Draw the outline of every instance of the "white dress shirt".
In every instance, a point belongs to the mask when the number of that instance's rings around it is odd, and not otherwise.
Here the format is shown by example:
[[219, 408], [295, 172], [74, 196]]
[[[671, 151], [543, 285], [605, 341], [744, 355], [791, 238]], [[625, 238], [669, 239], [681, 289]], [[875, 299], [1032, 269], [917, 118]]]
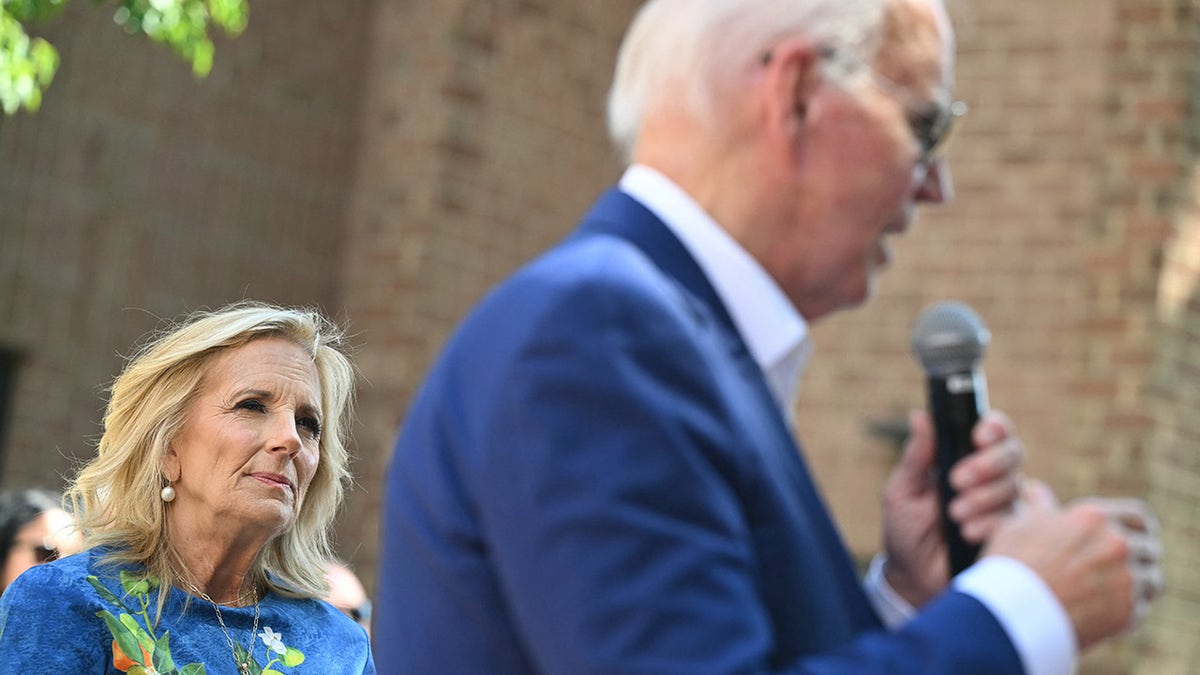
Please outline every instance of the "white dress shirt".
[[[618, 187], [651, 211], [680, 239], [725, 305], [749, 351], [762, 370], [785, 420], [791, 422], [800, 376], [812, 350], [808, 326], [767, 271], [679, 186], [653, 168], [635, 164], [627, 169]], [[989, 555], [953, 579], [954, 588], [978, 599], [992, 612], [1012, 640], [1029, 675], [1069, 675], [1075, 671], [1078, 651], [1072, 626], [1063, 607], [1039, 576], [1018, 560]], [[874, 561], [863, 585], [876, 610], [891, 629], [899, 628], [917, 611], [889, 587], [882, 573], [884, 558], [881, 554]]]

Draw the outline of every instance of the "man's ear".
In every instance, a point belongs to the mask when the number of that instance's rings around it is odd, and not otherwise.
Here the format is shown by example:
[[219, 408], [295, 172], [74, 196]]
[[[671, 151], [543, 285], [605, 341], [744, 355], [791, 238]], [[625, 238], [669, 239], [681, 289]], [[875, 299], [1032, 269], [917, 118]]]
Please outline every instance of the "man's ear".
[[763, 58], [767, 88], [766, 97], [768, 116], [772, 124], [788, 136], [798, 139], [808, 119], [811, 103], [817, 92], [820, 82], [820, 69], [823, 56], [819, 47], [808, 40], [795, 38], [782, 41], [774, 46]]

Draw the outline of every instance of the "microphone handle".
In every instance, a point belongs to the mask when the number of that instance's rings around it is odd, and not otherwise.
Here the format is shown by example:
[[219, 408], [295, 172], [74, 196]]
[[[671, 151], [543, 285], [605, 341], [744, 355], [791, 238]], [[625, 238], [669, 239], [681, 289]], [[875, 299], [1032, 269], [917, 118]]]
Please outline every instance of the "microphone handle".
[[961, 459], [974, 450], [971, 435], [973, 428], [988, 408], [986, 384], [982, 372], [976, 371], [929, 377], [929, 404], [935, 432], [937, 468], [942, 530], [948, 553], [950, 576], [952, 577], [973, 564], [978, 557], [981, 546], [964, 541], [957, 524], [949, 517], [948, 506], [956, 494], [949, 482], [950, 469]]

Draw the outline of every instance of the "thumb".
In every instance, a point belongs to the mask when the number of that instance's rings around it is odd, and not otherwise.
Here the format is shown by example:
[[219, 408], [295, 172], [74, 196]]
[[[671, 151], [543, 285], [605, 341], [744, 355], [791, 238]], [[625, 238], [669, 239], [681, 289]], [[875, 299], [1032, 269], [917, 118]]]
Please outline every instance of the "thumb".
[[902, 478], [910, 484], [924, 486], [928, 481], [928, 477], [933, 465], [934, 458], [932, 425], [928, 413], [924, 411], [916, 410], [909, 413], [909, 422], [910, 432], [902, 455], [896, 468], [897, 477]]

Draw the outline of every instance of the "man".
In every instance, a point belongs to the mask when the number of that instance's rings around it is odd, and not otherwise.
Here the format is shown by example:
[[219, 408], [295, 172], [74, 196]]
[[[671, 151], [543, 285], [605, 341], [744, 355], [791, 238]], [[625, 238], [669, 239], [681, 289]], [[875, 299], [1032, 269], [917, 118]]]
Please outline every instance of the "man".
[[406, 419], [389, 475], [375, 649], [381, 673], [519, 674], [948, 673], [1053, 675], [1072, 671], [1078, 650], [1124, 630], [1158, 590], [1157, 541], [1151, 516], [1139, 502], [1094, 500], [1062, 509], [1039, 487], [1016, 510], [1021, 449], [1003, 415], [988, 416], [974, 431], [977, 451], [951, 474], [959, 495], [950, 510], [968, 540], [986, 543], [983, 560], [950, 582], [938, 528], [929, 419], [914, 415], [912, 440], [885, 490], [885, 552], [861, 584], [786, 423], [807, 345], [807, 322], [864, 301], [888, 256], [885, 239], [907, 229], [916, 203], [947, 200], [951, 186], [938, 147], [963, 106], [951, 102], [953, 38], [941, 0], [650, 0], [632, 25], [622, 48], [609, 107], [611, 131], [632, 162], [619, 187], [602, 197], [571, 238], [517, 273], [481, 303], [450, 342]]

